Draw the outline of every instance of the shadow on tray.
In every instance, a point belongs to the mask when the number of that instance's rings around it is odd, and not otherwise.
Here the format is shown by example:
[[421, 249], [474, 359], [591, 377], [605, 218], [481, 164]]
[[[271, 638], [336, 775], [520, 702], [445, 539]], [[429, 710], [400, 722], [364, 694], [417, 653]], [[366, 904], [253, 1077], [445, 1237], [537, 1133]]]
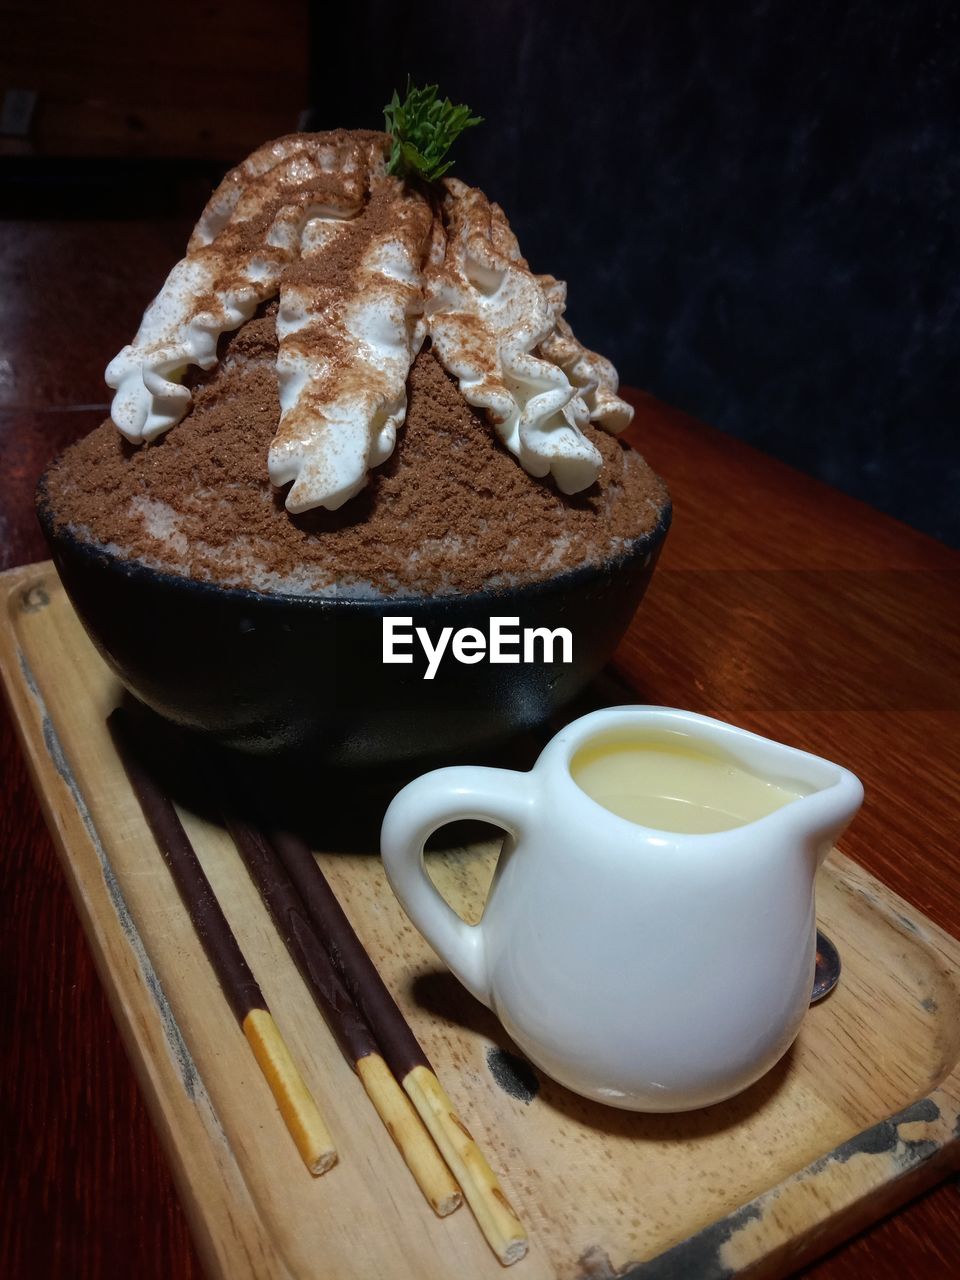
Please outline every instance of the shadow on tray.
[[[220, 797], [226, 795], [238, 816], [295, 830], [317, 851], [377, 854], [382, 817], [393, 796], [410, 780], [432, 768], [467, 763], [528, 771], [550, 737], [565, 724], [599, 707], [638, 701], [637, 696], [611, 672], [605, 671], [559, 716], [542, 728], [525, 734], [486, 753], [416, 762], [390, 769], [291, 768], [289, 764], [248, 757], [202, 742], [167, 722], [127, 694], [122, 702], [136, 732], [137, 750], [155, 778], [180, 805], [212, 821], [219, 821]], [[450, 848], [490, 838], [496, 830], [482, 822], [460, 822], [446, 825], [427, 846]]]
[[539, 1072], [514, 1045], [494, 1014], [468, 993], [448, 970], [438, 970], [420, 974], [414, 981], [412, 991], [417, 1004], [438, 1021], [465, 1028], [492, 1043], [486, 1054], [486, 1065], [495, 1084], [509, 1096], [529, 1104], [536, 1099], [567, 1119], [613, 1136], [656, 1142], [687, 1142], [736, 1128], [767, 1105], [786, 1084], [793, 1068], [796, 1046], [792, 1046], [778, 1063], [751, 1087], [727, 1101], [691, 1112], [655, 1114], [624, 1111], [583, 1098]]

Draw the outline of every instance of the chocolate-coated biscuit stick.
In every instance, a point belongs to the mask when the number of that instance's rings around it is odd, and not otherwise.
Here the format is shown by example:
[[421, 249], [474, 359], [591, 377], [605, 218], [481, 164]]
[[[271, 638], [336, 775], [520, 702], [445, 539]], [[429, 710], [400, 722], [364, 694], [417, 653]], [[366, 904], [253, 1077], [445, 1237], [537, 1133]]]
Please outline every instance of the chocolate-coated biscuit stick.
[[290, 876], [346, 988], [374, 1032], [387, 1063], [413, 1103], [456, 1178], [490, 1246], [505, 1266], [520, 1259], [527, 1251], [527, 1236], [482, 1152], [454, 1110], [427, 1057], [349, 921], [309, 847], [297, 836], [289, 832], [270, 830], [268, 838]]
[[366, 1091], [429, 1203], [440, 1216], [445, 1216], [461, 1205], [461, 1193], [414, 1109], [387, 1066], [369, 1026], [345, 988], [313, 926], [299, 894], [272, 847], [255, 828], [228, 813], [227, 827], [284, 943], [310, 989], [316, 1003], [347, 1060], [356, 1069]]
[[119, 756], [142, 811], [227, 1000], [236, 1017], [278, 1105], [281, 1116], [311, 1174], [320, 1175], [335, 1164], [338, 1156], [326, 1125], [289, 1052], [193, 848], [173, 804], [137, 758], [125, 713], [118, 707], [106, 721]]

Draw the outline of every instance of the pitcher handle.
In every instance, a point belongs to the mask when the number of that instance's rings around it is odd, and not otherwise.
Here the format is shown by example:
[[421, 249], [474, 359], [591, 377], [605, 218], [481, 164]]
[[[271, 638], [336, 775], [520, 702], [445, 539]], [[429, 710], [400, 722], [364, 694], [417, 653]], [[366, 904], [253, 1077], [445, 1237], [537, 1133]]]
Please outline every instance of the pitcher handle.
[[443, 898], [430, 879], [424, 866], [423, 851], [427, 838], [442, 825], [459, 819], [477, 819], [494, 823], [519, 839], [529, 820], [533, 796], [531, 775], [483, 766], [448, 767], [425, 774], [403, 788], [391, 802], [381, 828], [381, 851], [388, 881], [407, 915], [458, 979], [478, 999], [489, 1007], [491, 1000], [483, 924], [466, 924]]

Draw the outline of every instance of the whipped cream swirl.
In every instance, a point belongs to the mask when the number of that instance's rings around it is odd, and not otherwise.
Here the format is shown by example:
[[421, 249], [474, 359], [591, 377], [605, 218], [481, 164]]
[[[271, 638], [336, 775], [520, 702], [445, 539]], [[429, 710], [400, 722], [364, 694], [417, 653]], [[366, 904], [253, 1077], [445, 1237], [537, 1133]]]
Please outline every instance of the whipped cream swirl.
[[471, 405], [484, 409], [504, 443], [530, 474], [540, 477], [552, 474], [561, 491], [572, 495], [595, 481], [602, 457], [581, 429], [592, 418], [613, 432], [624, 428], [632, 418], [632, 408], [614, 396], [618, 380], [611, 364], [581, 347], [562, 318], [567, 286], [549, 276], [532, 274], [501, 209], [478, 191], [457, 180], [447, 180], [444, 207], [445, 236], [442, 256], [436, 251], [426, 273], [426, 305], [429, 332], [440, 361], [458, 380], [462, 394]]
[[580, 346], [565, 319], [566, 285], [550, 276], [532, 274], [500, 207], [455, 178], [444, 181], [438, 200], [385, 175], [386, 135], [345, 132], [290, 136], [265, 145], [228, 174], [209, 202], [180, 261], [148, 308], [136, 337], [107, 367], [106, 383], [116, 390], [110, 416], [132, 443], [152, 440], [184, 418], [192, 396], [182, 380], [189, 367], [214, 368], [220, 334], [239, 328], [267, 300], [279, 296], [277, 369], [282, 417], [267, 460], [270, 480], [290, 487], [285, 504], [292, 513], [320, 506], [335, 510], [363, 488], [369, 471], [390, 457], [406, 412], [406, 381], [410, 366], [426, 338], [470, 405], [483, 410], [505, 446], [531, 475], [552, 478], [564, 494], [585, 490], [600, 473], [601, 455], [582, 430], [591, 421], [615, 434], [628, 425], [634, 411], [617, 396], [617, 374], [608, 360]]

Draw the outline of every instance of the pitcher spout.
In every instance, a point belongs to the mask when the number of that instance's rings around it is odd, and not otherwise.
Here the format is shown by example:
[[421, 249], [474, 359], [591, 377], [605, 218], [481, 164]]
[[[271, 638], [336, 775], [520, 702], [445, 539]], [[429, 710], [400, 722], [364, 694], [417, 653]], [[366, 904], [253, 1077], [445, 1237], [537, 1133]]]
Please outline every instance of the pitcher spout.
[[833, 775], [833, 779], [799, 801], [797, 805], [798, 816], [805, 831], [808, 847], [812, 850], [817, 868], [821, 865], [859, 810], [864, 799], [864, 790], [859, 778], [847, 769], [821, 761]]

